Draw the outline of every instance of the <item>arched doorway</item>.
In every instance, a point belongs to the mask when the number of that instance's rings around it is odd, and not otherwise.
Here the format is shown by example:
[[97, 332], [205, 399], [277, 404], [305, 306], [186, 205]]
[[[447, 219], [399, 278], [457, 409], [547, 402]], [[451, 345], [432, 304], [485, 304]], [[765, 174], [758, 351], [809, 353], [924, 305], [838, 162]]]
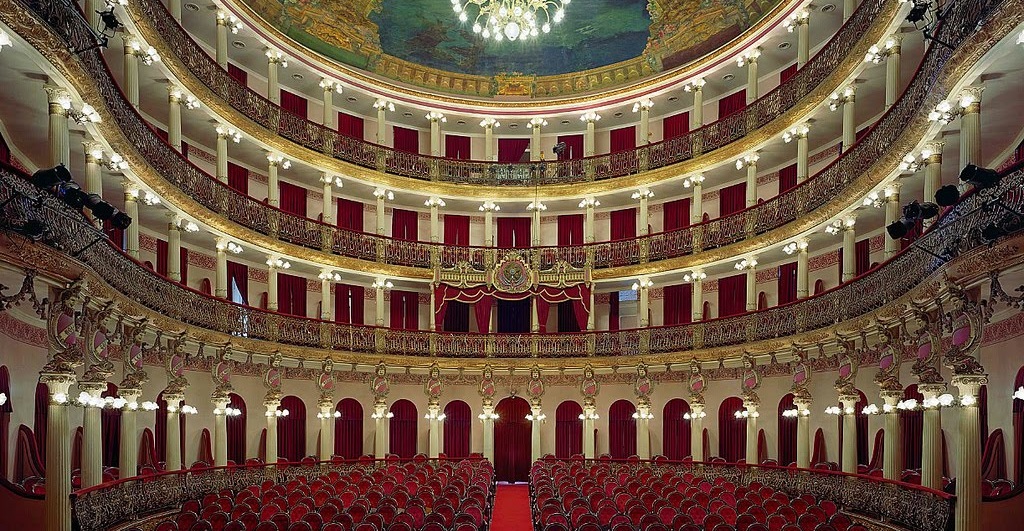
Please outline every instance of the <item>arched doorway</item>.
[[582, 442], [583, 422], [580, 417], [583, 411], [581, 406], [576, 401], [568, 400], [561, 403], [556, 410], [556, 458], [566, 459], [583, 453]]
[[530, 406], [525, 399], [518, 397], [506, 397], [497, 403], [496, 412], [500, 418], [495, 422], [494, 435], [494, 440], [501, 442], [495, 445], [495, 472], [497, 481], [520, 482], [528, 481], [531, 453], [531, 429], [530, 422], [525, 418], [530, 412]]
[[452, 458], [464, 458], [469, 456], [472, 425], [471, 407], [465, 402], [460, 400], [453, 400], [447, 404], [444, 410], [445, 419], [443, 429], [443, 451], [446, 456]]
[[334, 454], [345, 459], [358, 459], [363, 453], [363, 409], [360, 403], [354, 398], [345, 398], [338, 402], [335, 409], [340, 415], [335, 418], [335, 427]]

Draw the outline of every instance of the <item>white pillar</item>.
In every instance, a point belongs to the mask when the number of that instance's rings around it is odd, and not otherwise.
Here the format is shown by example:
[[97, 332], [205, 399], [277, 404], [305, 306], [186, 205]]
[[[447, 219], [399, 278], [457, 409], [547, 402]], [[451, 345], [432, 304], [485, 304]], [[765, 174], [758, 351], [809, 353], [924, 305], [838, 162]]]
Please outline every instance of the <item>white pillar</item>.
[[494, 420], [496, 416], [493, 405], [483, 405], [482, 412], [479, 417], [482, 421], [483, 435], [483, 457], [493, 462], [495, 461], [494, 446]]
[[213, 450], [214, 456], [214, 466], [220, 467], [227, 466], [227, 418], [226, 409], [230, 403], [230, 399], [225, 396], [214, 396], [212, 399], [212, 404], [214, 408], [214, 446]]
[[[541, 160], [542, 154], [541, 140], [542, 128], [547, 125], [547, 121], [544, 118], [536, 117], [530, 120], [528, 126], [531, 130], [530, 157], [530, 161], [537, 161]], [[489, 147], [490, 143], [487, 144]]]
[[693, 193], [691, 202], [690, 217], [691, 226], [701, 223], [703, 216], [702, 197], [703, 193], [702, 190], [703, 174], [700, 174], [697, 179], [693, 179], [692, 182]]
[[981, 386], [988, 383], [987, 376], [958, 375], [953, 378], [951, 384], [959, 390], [960, 401], [957, 437], [956, 480], [955, 531], [981, 531], [981, 451], [979, 442], [981, 435], [979, 409], [977, 398]]
[[882, 415], [884, 419], [883, 466], [883, 478], [899, 481], [901, 477], [903, 469], [902, 442], [900, 433], [899, 411], [896, 406], [902, 397], [902, 393], [897, 391], [881, 391], [880, 396], [884, 403]]
[[237, 131], [230, 127], [225, 125], [218, 125], [216, 128], [217, 137], [216, 148], [216, 176], [218, 180], [224, 183], [228, 183], [228, 143], [229, 139], [237, 143], [240, 137]]
[[386, 123], [386, 112], [389, 110], [394, 110], [394, 105], [386, 100], [379, 99], [374, 102], [374, 107], [377, 111], [377, 120], [376, 143], [381, 146], [387, 146]]
[[83, 143], [85, 155], [85, 175], [84, 190], [88, 193], [94, 193], [102, 196], [102, 171], [101, 164], [103, 156], [103, 149], [101, 144], [97, 142], [87, 141]]
[[384, 303], [385, 287], [383, 279], [378, 279], [375, 289], [376, 323], [378, 327], [384, 326], [385, 307]]
[[137, 476], [137, 460], [139, 443], [137, 432], [137, 412], [139, 405], [138, 401], [141, 396], [141, 390], [121, 387], [118, 392], [119, 397], [125, 400], [127, 405], [121, 412], [119, 452], [119, 479]]
[[386, 234], [385, 214], [385, 199], [387, 196], [387, 191], [379, 188], [374, 191], [374, 195], [376, 199], [376, 230], [378, 235], [383, 236]]
[[342, 85], [338, 82], [322, 78], [319, 84], [323, 91], [323, 103], [322, 124], [326, 127], [336, 131], [337, 127], [336, 120], [336, 115], [333, 104], [333, 96], [335, 92], [342, 94]]
[[125, 231], [126, 241], [126, 252], [132, 257], [136, 259], [140, 259], [139, 248], [140, 241], [139, 234], [139, 208], [138, 204], [139, 190], [131, 183], [127, 181], [123, 183], [124, 189], [124, 213], [132, 219], [137, 221], [130, 224]]
[[[810, 468], [811, 464], [811, 453], [809, 415], [803, 412], [809, 412], [812, 402], [810, 398], [796, 399], [794, 403], [797, 413], [797, 423], [796, 460], [798, 468]], [[789, 463], [781, 463], [785, 466]]]
[[426, 116], [430, 123], [430, 154], [434, 157], [441, 157], [441, 124], [446, 122], [446, 118], [442, 113], [435, 111], [430, 111]]
[[[98, 11], [105, 11], [106, 6], [104, 0], [85, 0], [84, 10], [88, 23], [91, 28], [96, 28], [100, 22]], [[178, 18], [180, 21], [180, 10]]]
[[798, 68], [802, 68], [809, 61], [809, 13], [805, 8], [797, 13], [796, 25], [797, 39], [797, 62]]
[[649, 313], [649, 289], [653, 284], [650, 278], [642, 277], [632, 286], [638, 293], [638, 307], [639, 327], [650, 327]]
[[633, 112], [640, 112], [640, 118], [638, 132], [638, 137], [637, 146], [644, 146], [650, 143], [650, 110], [653, 106], [653, 102], [650, 98], [645, 98], [634, 105]]
[[757, 203], [758, 192], [757, 175], [757, 163], [759, 159], [759, 154], [755, 153], [746, 158], [746, 187], [745, 206], [748, 208], [755, 206]]
[[[181, 18], [182, 10], [181, 11], [182, 5], [181, 0], [169, 0], [168, 7], [174, 19], [180, 22]], [[95, 25], [92, 26], [95, 27]]]
[[809, 175], [809, 140], [808, 142], [809, 127], [805, 124], [798, 127], [796, 132], [797, 154], [797, 183], [806, 181]]
[[216, 61], [223, 69], [227, 70], [228, 66], [228, 32], [236, 32], [233, 23], [233, 16], [223, 11], [218, 11], [216, 21], [217, 30], [216, 45]]
[[885, 109], [889, 109], [895, 102], [898, 97], [901, 84], [900, 62], [902, 37], [898, 34], [888, 38], [885, 44], [888, 48], [886, 62]]
[[745, 462], [748, 464], [758, 464], [758, 425], [757, 421], [759, 413], [757, 412], [758, 404], [754, 403], [745, 402], [744, 407], [748, 414], [746, 421]]
[[857, 5], [857, 0], [844, 0], [843, 9], [843, 18], [844, 22], [850, 18], [856, 9]]
[[286, 160], [283, 156], [272, 153], [267, 153], [268, 169], [268, 204], [273, 207], [280, 208], [280, 194], [279, 171], [280, 167], [286, 169], [290, 166], [290, 162]]
[[593, 243], [595, 240], [595, 207], [601, 203], [593, 198], [586, 198], [583, 203], [585, 208], [584, 229], [584, 243]]
[[440, 418], [441, 414], [441, 407], [437, 404], [428, 405], [427, 415], [428, 427], [428, 452], [427, 454], [429, 458], [438, 458], [441, 448], [442, 432], [441, 434], [442, 423]]
[[695, 130], [703, 126], [703, 94], [702, 89], [706, 82], [704, 78], [698, 78], [698, 79], [684, 86], [684, 90], [688, 92], [693, 91], [693, 109], [690, 116], [690, 129]]
[[583, 450], [585, 459], [592, 459], [596, 457], [596, 445], [594, 429], [595, 427], [595, 421], [598, 417], [595, 406], [585, 404], [583, 410]]
[[319, 276], [321, 283], [321, 307], [320, 318], [325, 321], [331, 321], [334, 307], [332, 294], [333, 296], [332, 281], [335, 274], [330, 268], [323, 268]]
[[703, 320], [703, 281], [706, 275], [702, 270], [697, 269], [692, 272], [692, 283], [691, 304], [692, 322], [697, 322]]
[[[900, 181], [895, 181], [887, 186], [884, 193], [885, 222], [886, 227], [895, 222], [900, 218]], [[892, 258], [900, 249], [900, 241], [886, 236], [885, 240], [884, 255], [885, 259]]]
[[593, 111], [589, 111], [582, 115], [580, 120], [586, 123], [586, 129], [584, 137], [584, 157], [591, 157], [595, 155], [595, 134], [596, 122], [602, 119], [600, 115]]
[[941, 491], [943, 474], [941, 412], [937, 400], [940, 395], [946, 392], [944, 384], [920, 384], [918, 390], [922, 393], [924, 400], [922, 438], [922, 449], [921, 486]]
[[277, 463], [278, 457], [277, 411], [280, 405], [280, 400], [267, 400], [263, 403], [266, 409], [267, 429], [265, 443], [265, 455], [266, 463]]
[[164, 398], [167, 404], [167, 413], [166, 411], [167, 424], [165, 444], [166, 454], [166, 471], [172, 471], [184, 469], [183, 455], [181, 455], [180, 432], [180, 417], [181, 413], [180, 408], [184, 399], [184, 395], [169, 394], [165, 393]]
[[268, 286], [267, 309], [271, 311], [277, 311], [279, 308], [278, 285], [278, 259], [276, 256], [270, 255], [267, 260], [268, 270]]
[[855, 110], [856, 91], [855, 86], [851, 84], [844, 89], [841, 97], [843, 117], [842, 130], [842, 150], [844, 152], [850, 149], [856, 141], [856, 129], [857, 125], [856, 121]]
[[267, 49], [266, 54], [268, 61], [268, 76], [267, 74], [268, 89], [267, 98], [276, 105], [280, 105], [279, 68], [287, 68], [287, 61], [281, 52], [271, 49]]
[[48, 474], [44, 504], [45, 531], [71, 531], [71, 512], [70, 495], [72, 491], [71, 476], [70, 444], [72, 436], [69, 425], [68, 410], [68, 394], [70, 387], [75, 381], [75, 375], [71, 373], [50, 373], [42, 372], [39, 380], [47, 385], [48, 393], [46, 445], [47, 467]]
[[484, 212], [484, 246], [489, 247], [493, 247], [495, 243], [493, 236], [494, 225], [493, 222], [493, 212], [501, 210], [499, 206], [487, 199], [479, 208], [480, 211]]
[[637, 229], [636, 233], [640, 236], [645, 236], [649, 234], [649, 198], [653, 196], [653, 192], [646, 188], [638, 191], [634, 195], [639, 201], [637, 224]]
[[637, 442], [636, 446], [637, 456], [641, 459], [646, 460], [651, 458], [650, 439], [650, 425], [651, 411], [650, 404], [638, 403], [636, 409], [636, 430]]
[[124, 84], [122, 88], [130, 104], [134, 107], [139, 108], [139, 59], [136, 53], [140, 45], [134, 36], [126, 33], [122, 35], [124, 56], [123, 59], [123, 72]]
[[[222, 238], [218, 238], [216, 244], [215, 296], [224, 299], [228, 298], [227, 258], [227, 248], [228, 240]], [[276, 293], [276, 290], [270, 290], [270, 293]]]
[[797, 276], [796, 280], [797, 288], [797, 299], [803, 299], [809, 297], [809, 280], [808, 257], [808, 241], [800, 239], [797, 243]]
[[[936, 192], [942, 185], [942, 153], [944, 146], [944, 142], [938, 141], [926, 143], [922, 150], [922, 154], [924, 170], [924, 201], [934, 201]], [[926, 228], [931, 226], [935, 222], [935, 218], [923, 220], [923, 226]]]
[[980, 133], [981, 122], [980, 118], [982, 93], [985, 87], [969, 87], [962, 92], [960, 101], [964, 112], [961, 117], [960, 146], [960, 164], [961, 168], [969, 164], [974, 164], [978, 166], [983, 166], [982, 155], [981, 132]]
[[546, 417], [539, 406], [531, 407], [531, 418], [529, 419], [531, 423], [531, 463], [536, 462], [542, 455], [542, 439], [541, 435], [542, 429], [542, 424]]
[[748, 106], [758, 99], [758, 58], [760, 55], [760, 48], [756, 48], [747, 54], [746, 63], [748, 71], [747, 77], [746, 100]]
[[531, 203], [535, 208], [528, 208], [531, 212], [531, 220], [532, 224], [531, 237], [531, 242], [534, 247], [539, 247], [541, 244], [541, 213], [546, 210], [546, 206], [538, 200], [536, 203]]
[[842, 268], [842, 282], [847, 282], [853, 279], [856, 275], [856, 242], [855, 219], [852, 214], [843, 219], [841, 228], [843, 239], [842, 247], [843, 251]]
[[64, 88], [48, 85], [44, 88], [48, 97], [49, 128], [48, 132], [50, 152], [49, 166], [55, 166], [62, 164], [66, 165], [70, 164], [70, 154], [68, 120], [68, 111], [71, 104], [70, 94]]
[[842, 435], [843, 437], [842, 448], [841, 468], [844, 473], [856, 474], [858, 467], [857, 442], [857, 412], [855, 409], [860, 397], [855, 394], [853, 395], [840, 395], [839, 398], [843, 406], [842, 419]]
[[[485, 161], [497, 161], [495, 141], [493, 134], [495, 126], [499, 128], [500, 124], [496, 119], [488, 117], [484, 119], [480, 122], [480, 126], [484, 129], [484, 141]], [[540, 132], [540, 125], [536, 126], [530, 125], [533, 129], [533, 139], [531, 139], [531, 161], [533, 156], [533, 148], [534, 138], [538, 147], [538, 153], [539, 155]]]
[[690, 426], [690, 435], [692, 460], [698, 462], [704, 461], [706, 457], [703, 451], [703, 423], [705, 404], [697, 402], [691, 402], [690, 407], [691, 411]]
[[379, 403], [375, 405], [375, 411], [372, 417], [375, 421], [374, 446], [374, 457], [378, 459], [383, 459], [389, 452], [389, 443], [388, 432], [390, 413], [385, 403]]
[[336, 225], [336, 209], [334, 205], [333, 194], [333, 188], [336, 183], [341, 188], [342, 181], [338, 178], [331, 175], [324, 171], [320, 173], [320, 181], [323, 185], [322, 189], [323, 197], [323, 215], [322, 219], [325, 224], [332, 225]]
[[440, 221], [439, 208], [444, 205], [444, 201], [440, 198], [435, 196], [428, 199], [425, 203], [430, 209], [430, 241], [437, 244], [440, 240]]
[[756, 288], [756, 272], [757, 260], [752, 257], [747, 259], [749, 264], [745, 267], [746, 283], [746, 310], [749, 312], [757, 310], [758, 300], [758, 296]]
[[334, 435], [335, 418], [333, 415], [335, 409], [332, 400], [323, 400], [317, 405], [319, 406], [320, 444], [318, 451], [318, 456], [320, 460], [327, 461], [331, 459], [333, 455], [335, 433]]
[[184, 96], [183, 92], [179, 88], [172, 85], [168, 85], [168, 106], [169, 110], [168, 127], [168, 143], [178, 151], [182, 152], [182, 125], [181, 102]]
[[[103, 447], [101, 429], [101, 414], [102, 408], [90, 405], [86, 405], [83, 409], [83, 434], [81, 476], [82, 488], [91, 487], [102, 483], [102, 463]], [[102, 393], [106, 388], [106, 382], [97, 381], [93, 382], [79, 382], [78, 386], [81, 391], [88, 393], [92, 399], [99, 399]]]

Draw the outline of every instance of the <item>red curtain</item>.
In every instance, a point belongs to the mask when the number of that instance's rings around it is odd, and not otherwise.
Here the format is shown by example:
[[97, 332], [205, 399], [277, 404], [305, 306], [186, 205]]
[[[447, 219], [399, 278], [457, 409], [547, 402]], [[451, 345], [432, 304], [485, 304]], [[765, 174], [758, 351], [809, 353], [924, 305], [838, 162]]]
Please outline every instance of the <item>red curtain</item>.
[[473, 423], [470, 406], [466, 402], [459, 400], [455, 400], [448, 403], [444, 408], [443, 451], [448, 458], [464, 458], [469, 456], [470, 450], [471, 432]]
[[576, 304], [572, 301], [565, 301], [557, 304], [557, 328], [560, 333], [575, 333], [581, 331], [581, 327], [576, 315], [575, 308]]
[[780, 84], [784, 83], [794, 76], [797, 73], [798, 69], [796, 64], [793, 64], [788, 67], [784, 69], [780, 72]]
[[229, 76], [244, 86], [247, 86], [247, 71], [233, 64], [229, 63], [227, 71]]
[[584, 242], [584, 214], [568, 214], [557, 216], [557, 228], [558, 246], [563, 246], [582, 245]]
[[410, 129], [398, 126], [393, 126], [394, 149], [397, 151], [418, 154], [419, 152], [419, 132], [414, 129]]
[[616, 400], [609, 409], [609, 452], [612, 458], [625, 458], [636, 454], [637, 438], [636, 419], [632, 417], [636, 410], [635, 406], [630, 400]]
[[531, 244], [531, 226], [532, 220], [528, 217], [499, 217], [497, 220], [497, 247], [502, 248], [528, 248]]
[[577, 135], [560, 135], [556, 138], [557, 143], [566, 143], [566, 148], [564, 152], [558, 156], [558, 160], [572, 160], [584, 158], [584, 135], [581, 134]]
[[561, 403], [556, 409], [555, 432], [556, 445], [555, 456], [561, 459], [569, 458], [583, 453], [582, 442], [583, 421], [579, 418], [583, 411], [581, 406], [576, 401], [568, 400]]
[[531, 318], [531, 313], [530, 298], [519, 300], [507, 300], [499, 299], [496, 301], [497, 307], [497, 333], [526, 333], [530, 332]]
[[248, 294], [248, 266], [234, 262], [229, 260], [227, 263], [228, 293], [229, 299], [231, 296], [231, 286], [235, 285], [242, 298], [242, 304], [248, 304], [249, 299]]
[[280, 409], [289, 411], [289, 415], [278, 417], [277, 422], [278, 448], [278, 458], [291, 462], [298, 462], [307, 455], [306, 436], [306, 409], [303, 401], [296, 396], [288, 395], [281, 399]]
[[363, 214], [364, 206], [362, 202], [341, 198], [337, 199], [337, 214], [336, 218], [338, 227], [360, 232], [364, 231], [363, 224], [364, 217]]
[[530, 139], [522, 138], [498, 138], [498, 163], [513, 163], [522, 161], [530, 145]]
[[398, 329], [417, 330], [419, 326], [418, 309], [419, 311], [418, 297], [418, 293], [399, 290], [391, 290], [390, 295], [390, 324], [391, 328]]
[[8, 398], [6, 402], [0, 406], [0, 477], [7, 478], [8, 464], [9, 442], [8, 433], [11, 413], [13, 412], [13, 398], [10, 387], [10, 377], [8, 369], [5, 365], [0, 365], [0, 393], [4, 393]]
[[690, 407], [684, 399], [674, 398], [667, 403], [663, 410], [663, 433], [662, 440], [664, 456], [671, 460], [680, 460], [692, 454], [691, 443], [691, 428], [690, 421], [684, 418], [686, 414], [690, 412]]
[[285, 212], [304, 217], [307, 215], [307, 190], [303, 187], [284, 182], [279, 182], [280, 198], [280, 208]]
[[469, 332], [470, 305], [468, 304], [456, 301], [449, 301], [447, 305], [441, 330], [449, 332]]
[[347, 459], [355, 459], [363, 455], [363, 410], [359, 401], [352, 398], [345, 398], [338, 402], [335, 410], [341, 414], [335, 418], [335, 428], [334, 455]]
[[364, 140], [364, 122], [363, 118], [342, 112], [338, 112], [338, 131], [343, 136], [360, 140]]
[[738, 212], [746, 208], [746, 183], [742, 182], [728, 187], [722, 188], [719, 195], [720, 205], [720, 211], [719, 216], [722, 217]]
[[744, 313], [746, 310], [746, 274], [742, 273], [737, 275], [721, 278], [718, 282], [718, 317], [724, 317]]
[[180, 247], [180, 272], [181, 284], [187, 285], [188, 281], [188, 258], [189, 256], [188, 249], [184, 247]]
[[0, 137], [0, 162], [3, 162], [7, 164], [11, 164], [11, 153], [9, 145], [6, 140], [1, 134]]
[[393, 415], [389, 422], [389, 452], [402, 458], [413, 458], [417, 452], [417, 440], [418, 434], [417, 429], [418, 415], [416, 406], [408, 400], [400, 399], [391, 406], [390, 411]]
[[782, 414], [788, 410], [795, 409], [794, 396], [792, 393], [788, 393], [779, 401], [777, 418], [778, 426], [778, 460], [780, 465], [784, 466], [788, 466], [796, 461], [797, 418], [793, 417], [787, 417]]
[[280, 95], [281, 108], [286, 111], [296, 115], [306, 120], [308, 116], [308, 100], [305, 98], [281, 88]]
[[745, 458], [746, 430], [745, 420], [736, 418], [735, 413], [744, 409], [742, 400], [738, 397], [729, 397], [720, 404], [718, 417], [719, 450], [718, 455], [728, 462], [733, 463]]
[[780, 305], [792, 302], [797, 300], [797, 263], [794, 262], [780, 265], [778, 269], [778, 285], [777, 289], [778, 295], [778, 304]]
[[663, 121], [663, 138], [666, 140], [682, 136], [689, 133], [689, 111], [667, 117]]
[[307, 282], [304, 277], [296, 276], [283, 273], [278, 273], [278, 313], [305, 317], [307, 314]]
[[746, 91], [745, 89], [724, 97], [719, 100], [719, 120], [742, 110], [746, 107]]
[[244, 167], [228, 161], [227, 185], [244, 195], [248, 195], [249, 183], [249, 179], [248, 170]]
[[463, 160], [467, 160], [471, 159], [471, 146], [470, 137], [461, 135], [445, 134], [445, 157], [449, 159]]
[[[636, 148], [636, 126], [629, 126], [611, 130], [610, 135], [610, 153], [617, 153], [632, 150]], [[642, 139], [644, 144], [646, 139]]]
[[[101, 412], [102, 463], [104, 467], [119, 467], [120, 434], [121, 409], [104, 408]], [[101, 395], [102, 398], [116, 398], [118, 395], [118, 387], [108, 381], [107, 388]], [[123, 474], [122, 477], [127, 477], [134, 474], [135, 470], [130, 473]]]
[[779, 195], [793, 188], [797, 185], [797, 180], [798, 176], [796, 163], [782, 168], [779, 172]]
[[490, 322], [491, 318], [491, 310], [494, 298], [490, 297], [483, 297], [482, 299], [473, 305], [478, 328], [478, 332], [484, 334], [489, 333]]
[[532, 429], [530, 421], [526, 420], [525, 416], [530, 413], [530, 407], [525, 399], [518, 397], [507, 397], [498, 402], [495, 410], [499, 417], [495, 423], [494, 432], [495, 441], [499, 441], [495, 449], [495, 473], [497, 481], [507, 481], [524, 482], [528, 480], [531, 451], [531, 435]]
[[870, 268], [870, 241], [868, 237], [855, 243], [855, 275], [859, 276], [867, 272]]
[[358, 286], [342, 284], [335, 284], [334, 288], [335, 302], [334, 318], [336, 323], [364, 324], [365, 306], [365, 288], [362, 286]]
[[226, 419], [227, 443], [227, 457], [229, 461], [238, 464], [244, 464], [247, 456], [246, 441], [247, 434], [246, 429], [247, 410], [245, 401], [241, 396], [235, 393], [229, 393], [229, 407], [241, 411], [241, 414], [237, 416], [228, 416]]
[[[923, 426], [923, 412], [919, 409], [913, 410], [898, 410], [903, 460], [903, 470], [919, 470], [922, 464]], [[918, 404], [923, 404], [924, 396], [918, 391], [916, 383], [905, 388], [903, 399], [916, 399]]]
[[637, 218], [637, 208], [627, 208], [610, 212], [610, 239], [613, 241], [636, 238]]
[[667, 232], [683, 228], [689, 227], [690, 223], [690, 212], [691, 198], [685, 198], [664, 203], [663, 208], [663, 231]]
[[618, 331], [620, 327], [620, 310], [619, 291], [609, 293], [609, 331]]
[[157, 239], [156, 244], [156, 272], [160, 275], [166, 278], [168, 275], [168, 242], [165, 240]]
[[665, 286], [663, 292], [663, 307], [664, 325], [669, 326], [692, 322], [692, 296], [693, 284], [681, 284], [676, 285]]
[[399, 240], [414, 241], [418, 241], [418, 212], [395, 208], [392, 211], [392, 237]]
[[[1014, 399], [1012, 407], [1013, 447], [1015, 470], [1013, 476], [1014, 483], [1019, 485], [1024, 479], [1024, 400]], [[1018, 371], [1016, 375], [1011, 393], [1024, 386], [1024, 365]]]
[[125, 249], [125, 232], [123, 229], [115, 228], [112, 226], [109, 220], [103, 220], [103, 231], [117, 248], [123, 250]]
[[469, 246], [470, 222], [470, 216], [458, 215], [444, 214], [444, 244], [448, 246]]

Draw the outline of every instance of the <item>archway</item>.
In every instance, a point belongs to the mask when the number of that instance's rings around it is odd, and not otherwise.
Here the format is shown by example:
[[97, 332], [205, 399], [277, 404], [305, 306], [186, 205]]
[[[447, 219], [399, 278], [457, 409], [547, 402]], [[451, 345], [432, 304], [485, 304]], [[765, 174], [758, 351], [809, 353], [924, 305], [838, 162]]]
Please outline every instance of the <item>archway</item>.
[[306, 455], [307, 450], [306, 439], [306, 408], [304, 402], [296, 396], [289, 395], [282, 398], [280, 408], [289, 412], [287, 416], [280, 417], [277, 421], [278, 453], [279, 460], [283, 459], [289, 462], [300, 462]]
[[494, 435], [494, 440], [501, 443], [495, 445], [495, 472], [497, 481], [520, 482], [528, 481], [531, 453], [531, 424], [525, 417], [530, 413], [530, 406], [525, 399], [518, 397], [506, 397], [497, 403], [496, 412], [500, 418], [495, 422]]
[[691, 426], [686, 414], [690, 413], [690, 406], [684, 399], [674, 398], [665, 405], [662, 416], [663, 420], [662, 454], [670, 460], [681, 460], [692, 453], [691, 444]]
[[402, 458], [413, 458], [417, 452], [418, 426], [417, 428], [418, 415], [416, 406], [410, 400], [402, 399], [392, 404], [390, 411], [393, 415], [389, 421], [389, 453], [394, 454]]
[[576, 401], [568, 400], [561, 403], [556, 410], [556, 450], [555, 454], [557, 458], [564, 459], [583, 453], [582, 440], [583, 422], [581, 418], [583, 411], [581, 406]]
[[335, 429], [334, 454], [345, 459], [358, 459], [363, 453], [363, 409], [360, 403], [354, 398], [345, 398], [338, 402], [335, 409], [340, 415], [335, 418]]
[[637, 444], [637, 433], [636, 420], [633, 416], [636, 411], [634, 404], [627, 400], [618, 400], [612, 404], [609, 410], [609, 452], [612, 458], [620, 459], [629, 457], [636, 454]]
[[459, 400], [453, 400], [447, 404], [444, 410], [445, 419], [443, 429], [443, 451], [446, 456], [452, 458], [464, 458], [469, 456], [472, 427], [472, 420], [471, 408], [466, 402]]

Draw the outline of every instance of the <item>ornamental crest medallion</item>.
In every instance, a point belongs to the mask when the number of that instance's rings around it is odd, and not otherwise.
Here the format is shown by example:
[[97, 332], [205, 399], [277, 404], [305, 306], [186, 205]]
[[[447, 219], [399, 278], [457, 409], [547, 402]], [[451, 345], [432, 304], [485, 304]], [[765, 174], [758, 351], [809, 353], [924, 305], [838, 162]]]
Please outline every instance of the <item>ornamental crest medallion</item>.
[[478, 392], [485, 406], [489, 406], [493, 403], [493, 399], [496, 393], [496, 389], [493, 377], [493, 368], [488, 364], [483, 369], [482, 378], [479, 387]]
[[522, 293], [528, 291], [533, 283], [533, 274], [531, 270], [520, 255], [516, 253], [510, 252], [495, 266], [493, 283], [495, 288], [501, 292], [512, 293]]
[[428, 402], [432, 405], [438, 404], [443, 390], [443, 384], [440, 373], [440, 370], [436, 363], [429, 368], [429, 375], [424, 385], [424, 393], [428, 398]]
[[545, 391], [544, 383], [541, 378], [541, 372], [539, 366], [535, 365], [531, 368], [530, 379], [527, 384], [527, 393], [535, 403], [540, 400]]

